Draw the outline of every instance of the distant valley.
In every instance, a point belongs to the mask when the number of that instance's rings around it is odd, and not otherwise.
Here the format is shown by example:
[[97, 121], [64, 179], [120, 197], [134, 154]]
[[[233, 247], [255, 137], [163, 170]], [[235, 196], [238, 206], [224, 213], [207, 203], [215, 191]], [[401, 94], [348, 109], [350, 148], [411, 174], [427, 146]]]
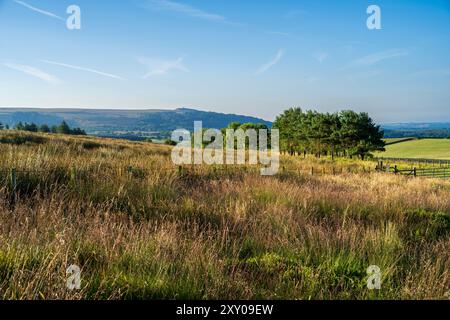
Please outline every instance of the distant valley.
[[188, 108], [180, 108], [173, 110], [160, 110], [156, 109], [142, 110], [116, 110], [94, 109], [52, 109], [18, 108], [0, 108], [0, 122], [8, 125], [12, 127], [19, 122], [33, 122], [39, 125], [41, 124], [56, 125], [60, 123], [64, 120], [72, 127], [79, 127], [85, 130], [88, 134], [107, 137], [115, 137], [136, 140], [147, 138], [153, 138], [160, 139], [169, 137], [171, 131], [181, 128], [189, 130], [193, 130], [194, 121], [202, 121], [205, 128], [223, 128], [232, 122], [248, 123], [247, 122], [267, 124], [265, 125], [271, 126], [271, 122], [258, 118], [240, 115], [201, 111]]
[[382, 126], [385, 133], [385, 138], [401, 138], [406, 137], [429, 138], [450, 138], [450, 122], [422, 122], [420, 123], [399, 123], [383, 124]]
[[[242, 115], [203, 111], [190, 108], [180, 108], [172, 110], [150, 109], [145, 110], [93, 109], [75, 109], [15, 108], [0, 108], [0, 122], [12, 127], [19, 122], [54, 125], [58, 125], [64, 120], [72, 127], [79, 127], [85, 130], [88, 134], [106, 137], [113, 137], [134, 140], [141, 140], [147, 138], [164, 139], [170, 136], [171, 131], [180, 128], [192, 130], [194, 121], [202, 121], [205, 128], [223, 128], [232, 122], [248, 123], [248, 122], [265, 124], [270, 127], [272, 123], [264, 119]], [[381, 124], [387, 138], [417, 137], [422, 138], [450, 138], [450, 122], [428, 122], [414, 123], [389, 123]]]

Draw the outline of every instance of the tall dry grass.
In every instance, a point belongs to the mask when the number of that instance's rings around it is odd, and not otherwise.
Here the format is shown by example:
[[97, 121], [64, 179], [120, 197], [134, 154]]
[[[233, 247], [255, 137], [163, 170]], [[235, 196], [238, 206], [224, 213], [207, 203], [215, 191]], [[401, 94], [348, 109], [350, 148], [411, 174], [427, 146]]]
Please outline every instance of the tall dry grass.
[[[24, 134], [9, 131], [0, 133], [0, 299], [150, 299], [154, 298], [233, 299], [448, 299], [450, 280], [450, 181], [401, 177], [351, 169], [373, 167], [371, 163], [341, 161], [331, 164], [326, 160], [282, 158], [282, 166], [290, 169], [272, 177], [263, 177], [253, 170], [204, 167], [179, 171], [170, 163], [170, 149], [166, 146], [104, 139]], [[66, 268], [72, 264], [81, 266], [82, 289], [71, 291], [66, 288]], [[370, 265], [378, 265], [383, 273], [381, 290], [368, 290], [366, 269]], [[325, 175], [310, 176], [301, 169], [312, 165], [323, 166]], [[16, 197], [12, 193], [9, 170], [13, 167], [18, 169]], [[343, 174], [329, 175], [327, 170], [336, 165], [344, 167]]]

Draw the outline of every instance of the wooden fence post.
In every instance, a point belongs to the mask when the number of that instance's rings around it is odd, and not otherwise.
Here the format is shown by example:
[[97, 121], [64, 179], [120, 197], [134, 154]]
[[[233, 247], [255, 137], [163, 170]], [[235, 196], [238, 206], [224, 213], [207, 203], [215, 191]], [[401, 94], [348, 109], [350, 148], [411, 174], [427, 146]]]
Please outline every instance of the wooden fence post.
[[417, 170], [415, 166], [413, 169], [413, 176], [416, 177], [417, 177]]
[[311, 174], [313, 177], [314, 173], [314, 167], [311, 167]]

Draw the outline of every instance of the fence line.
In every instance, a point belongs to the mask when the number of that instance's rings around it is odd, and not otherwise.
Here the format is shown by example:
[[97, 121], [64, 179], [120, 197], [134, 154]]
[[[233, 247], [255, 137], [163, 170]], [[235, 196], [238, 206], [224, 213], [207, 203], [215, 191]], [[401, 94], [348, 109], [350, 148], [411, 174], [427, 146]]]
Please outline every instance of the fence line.
[[384, 166], [383, 161], [379, 161], [377, 165], [376, 170], [380, 172], [384, 172], [392, 174], [396, 174], [401, 175], [417, 177], [428, 177], [446, 179], [450, 179], [450, 167], [441, 167], [435, 168], [437, 167], [427, 168], [418, 168], [414, 167], [410, 169], [399, 169], [397, 165], [392, 166], [388, 164]]
[[445, 166], [449, 166], [450, 168], [450, 160], [440, 159], [435, 159], [415, 158], [402, 158], [382, 157], [376, 157], [375, 160], [380, 161], [404, 162], [409, 163], [423, 164], [427, 165], [430, 164], [435, 165], [440, 167]]
[[[229, 166], [206, 166], [186, 165], [182, 166], [143, 168], [130, 166], [126, 167], [110, 168], [99, 168], [101, 167], [81, 169], [74, 166], [70, 167], [57, 167], [49, 169], [35, 169], [0, 168], [0, 185], [9, 185], [14, 192], [17, 190], [18, 185], [26, 176], [33, 175], [41, 175], [45, 177], [49, 177], [53, 174], [62, 179], [66, 179], [70, 181], [76, 181], [78, 179], [100, 174], [107, 171], [121, 177], [125, 176], [137, 178], [161, 172], [167, 172], [178, 173], [179, 175], [194, 174], [198, 173], [206, 168], [207, 170], [201, 172], [206, 174], [225, 173], [259, 173], [262, 166], [235, 165]], [[375, 170], [370, 167], [355, 167], [335, 166], [329, 167], [315, 166], [296, 168], [286, 168], [286, 166], [280, 166], [277, 174], [293, 173], [316, 176], [325, 175], [330, 175], [364, 173], [374, 172]]]
[[[15, 200], [18, 190], [30, 189], [35, 184], [47, 183], [46, 178], [41, 179], [27, 180], [30, 175], [37, 174], [46, 177], [56, 174], [57, 181], [63, 181], [69, 183], [77, 183], [87, 179], [92, 178], [106, 170], [110, 170], [118, 176], [134, 179], [142, 179], [152, 174], [163, 172], [171, 172], [178, 175], [183, 178], [191, 179], [193, 174], [202, 173], [208, 175], [214, 175], [218, 173], [225, 174], [235, 174], [258, 173], [262, 167], [245, 165], [239, 166], [207, 166], [208, 170], [199, 172], [199, 170], [205, 170], [204, 166], [187, 165], [183, 166], [145, 168], [133, 167], [133, 166], [113, 168], [102, 168], [98, 167], [94, 168], [79, 169], [74, 166], [62, 168], [58, 167], [51, 169], [40, 169], [36, 170], [9, 168], [11, 169], [0, 168], [0, 185], [8, 187]], [[360, 174], [364, 173], [369, 174], [373, 172], [384, 172], [401, 175], [416, 177], [430, 177], [450, 179], [450, 167], [440, 168], [422, 168], [400, 169], [396, 166], [384, 165], [383, 161], [379, 161], [376, 168], [371, 167], [357, 166], [353, 167], [347, 166], [315, 166], [296, 168], [286, 168], [284, 165], [279, 168], [278, 175], [289, 174], [317, 176], [351, 174]], [[55, 181], [50, 181], [50, 183], [55, 183]]]

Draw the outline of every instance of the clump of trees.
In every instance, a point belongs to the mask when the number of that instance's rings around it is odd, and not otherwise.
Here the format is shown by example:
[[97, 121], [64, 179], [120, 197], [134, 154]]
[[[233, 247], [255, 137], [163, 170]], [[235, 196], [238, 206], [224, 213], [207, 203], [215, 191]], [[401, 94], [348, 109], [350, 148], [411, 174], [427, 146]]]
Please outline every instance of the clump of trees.
[[323, 155], [340, 156], [352, 157], [357, 156], [363, 160], [370, 155], [372, 151], [384, 151], [383, 131], [373, 121], [367, 113], [359, 113], [349, 110], [333, 113], [322, 113], [310, 110], [304, 111], [299, 108], [292, 108], [285, 111], [277, 117], [272, 127], [280, 130], [280, 151], [288, 153], [292, 155], [299, 154], [312, 154], [319, 158]]
[[[271, 137], [270, 132], [270, 131], [267, 125], [260, 123], [250, 123], [252, 122], [244, 123], [236, 122], [232, 122], [225, 128], [221, 129], [222, 133], [226, 140], [227, 135], [226, 133], [227, 129], [231, 129], [235, 131], [241, 129], [245, 132], [247, 132], [247, 130], [254, 130], [258, 134], [260, 129], [261, 130], [267, 130], [267, 147], [270, 148]], [[246, 137], [245, 142], [246, 149], [250, 147], [250, 142], [249, 137]], [[258, 148], [260, 143], [259, 139], [259, 135], [257, 135], [256, 139], [256, 143], [255, 147]], [[235, 148], [237, 148], [237, 139], [235, 139]]]
[[85, 131], [79, 128], [72, 128], [63, 120], [59, 126], [55, 125], [50, 127], [46, 124], [39, 126], [34, 123], [29, 123], [25, 122], [25, 123], [20, 122], [16, 124], [14, 128], [17, 130], [33, 132], [51, 133], [55, 133], [73, 135], [86, 135]]

